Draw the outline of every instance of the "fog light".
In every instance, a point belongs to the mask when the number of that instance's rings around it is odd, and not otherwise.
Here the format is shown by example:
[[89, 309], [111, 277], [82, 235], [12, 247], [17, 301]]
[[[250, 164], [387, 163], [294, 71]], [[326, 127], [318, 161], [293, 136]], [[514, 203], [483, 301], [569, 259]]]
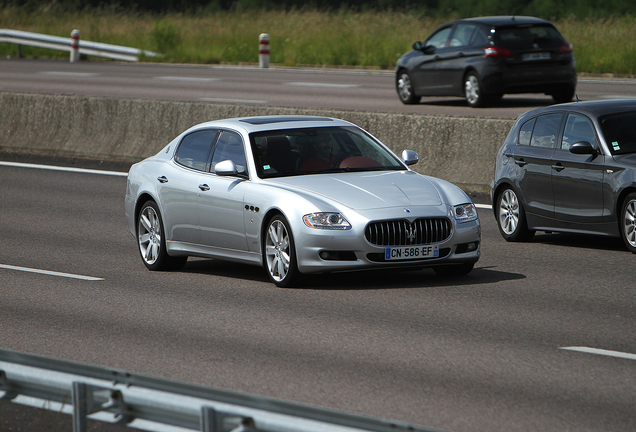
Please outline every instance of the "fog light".
[[477, 248], [477, 243], [469, 243], [467, 246], [467, 252], [471, 252], [476, 250]]
[[321, 251], [319, 254], [320, 258], [324, 260], [328, 260], [329, 258], [329, 252], [325, 251]]

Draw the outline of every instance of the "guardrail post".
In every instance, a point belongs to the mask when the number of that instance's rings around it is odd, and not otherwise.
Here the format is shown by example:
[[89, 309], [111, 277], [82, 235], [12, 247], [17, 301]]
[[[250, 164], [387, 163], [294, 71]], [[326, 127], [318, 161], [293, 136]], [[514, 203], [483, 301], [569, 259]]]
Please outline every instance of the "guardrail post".
[[269, 68], [269, 59], [270, 55], [269, 44], [269, 35], [265, 33], [259, 35], [259, 68]]
[[89, 393], [86, 384], [76, 381], [72, 383], [72, 394], [73, 416], [73, 432], [86, 432], [86, 419], [88, 411], [88, 399]]
[[79, 40], [80, 34], [79, 30], [75, 29], [74, 29], [71, 34], [72, 42], [71, 41], [70, 62], [73, 63], [78, 62], [80, 59], [79, 46]]

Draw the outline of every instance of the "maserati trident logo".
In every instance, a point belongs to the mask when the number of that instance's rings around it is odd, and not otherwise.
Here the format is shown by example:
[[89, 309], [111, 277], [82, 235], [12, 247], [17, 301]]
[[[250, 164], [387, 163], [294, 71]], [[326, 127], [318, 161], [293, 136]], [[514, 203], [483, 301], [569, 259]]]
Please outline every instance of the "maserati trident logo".
[[404, 208], [404, 210], [406, 213], [410, 213], [412, 211], [408, 208]]
[[411, 244], [413, 244], [416, 238], [416, 230], [413, 225], [410, 225], [408, 230], [407, 237]]

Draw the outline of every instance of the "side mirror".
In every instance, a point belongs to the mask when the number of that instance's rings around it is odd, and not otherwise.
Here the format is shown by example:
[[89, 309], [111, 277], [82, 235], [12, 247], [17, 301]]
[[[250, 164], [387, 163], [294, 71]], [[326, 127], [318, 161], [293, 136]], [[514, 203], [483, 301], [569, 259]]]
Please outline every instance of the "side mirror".
[[585, 155], [590, 155], [597, 156], [598, 152], [589, 142], [585, 141], [580, 141], [571, 145], [569, 151], [574, 154]]
[[222, 176], [229, 176], [238, 174], [238, 169], [234, 162], [230, 160], [225, 160], [220, 162], [215, 165], [214, 170], [215, 174]]
[[415, 151], [409, 150], [404, 150], [401, 155], [402, 159], [406, 165], [410, 166], [416, 164], [419, 160], [419, 156]]
[[427, 45], [429, 46], [424, 47], [422, 51], [424, 52], [424, 54], [430, 55], [435, 53], [436, 51], [436, 47], [432, 45]]

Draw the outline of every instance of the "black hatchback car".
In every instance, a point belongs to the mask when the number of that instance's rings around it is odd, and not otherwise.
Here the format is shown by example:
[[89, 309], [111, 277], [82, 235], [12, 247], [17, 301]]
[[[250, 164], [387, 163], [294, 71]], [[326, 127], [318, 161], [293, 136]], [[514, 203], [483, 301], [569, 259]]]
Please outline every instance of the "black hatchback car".
[[572, 47], [549, 21], [531, 17], [496, 16], [465, 19], [449, 22], [439, 27], [422, 42], [414, 42], [412, 51], [403, 55], [398, 61], [396, 71], [396, 87], [400, 100], [406, 104], [415, 104], [420, 102], [422, 96], [454, 96], [465, 97], [470, 107], [481, 107], [498, 100], [505, 94], [520, 93], [543, 93], [551, 96], [557, 104], [571, 101], [575, 92], [577, 78]]
[[536, 230], [587, 233], [621, 237], [629, 250], [636, 254], [636, 100], [600, 100], [598, 101], [576, 102], [534, 109], [520, 116], [515, 123], [497, 154], [493, 180], [490, 186], [494, 212], [501, 235], [508, 241], [523, 241], [531, 239]]

